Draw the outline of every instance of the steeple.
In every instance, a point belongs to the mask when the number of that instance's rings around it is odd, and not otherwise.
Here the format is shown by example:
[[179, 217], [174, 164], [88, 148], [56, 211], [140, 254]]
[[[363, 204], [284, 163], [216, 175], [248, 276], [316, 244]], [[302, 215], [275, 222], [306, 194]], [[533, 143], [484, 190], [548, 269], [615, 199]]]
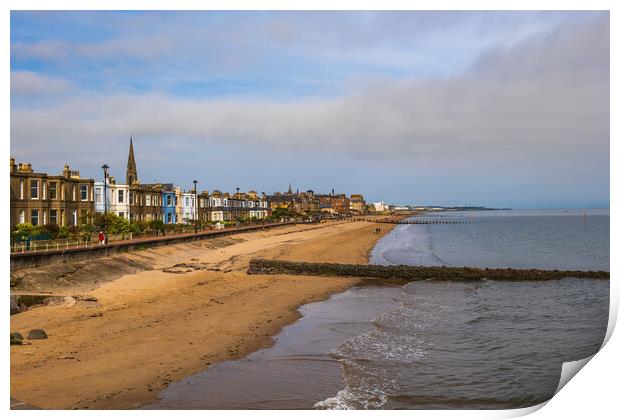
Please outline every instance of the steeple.
[[289, 181], [288, 194], [291, 195], [293, 194], [291, 183]]
[[137, 171], [135, 160], [133, 146], [132, 137], [130, 134], [130, 140], [129, 153], [127, 165], [126, 178], [126, 184], [131, 185], [138, 182]]

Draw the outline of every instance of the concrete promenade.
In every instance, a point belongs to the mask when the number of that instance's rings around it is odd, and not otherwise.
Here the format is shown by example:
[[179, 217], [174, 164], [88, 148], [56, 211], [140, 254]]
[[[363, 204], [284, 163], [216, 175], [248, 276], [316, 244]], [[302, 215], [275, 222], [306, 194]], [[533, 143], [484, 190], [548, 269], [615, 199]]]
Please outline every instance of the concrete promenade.
[[105, 245], [94, 244], [90, 246], [61, 249], [30, 251], [11, 253], [10, 258], [10, 269], [15, 270], [36, 267], [63, 262], [71, 262], [107, 256], [117, 253], [130, 251], [147, 247], [152, 247], [194, 241], [235, 234], [294, 224], [296, 222], [281, 222], [276, 223], [247, 226], [236, 228], [219, 229], [172, 235], [163, 235], [127, 240], [116, 241]]

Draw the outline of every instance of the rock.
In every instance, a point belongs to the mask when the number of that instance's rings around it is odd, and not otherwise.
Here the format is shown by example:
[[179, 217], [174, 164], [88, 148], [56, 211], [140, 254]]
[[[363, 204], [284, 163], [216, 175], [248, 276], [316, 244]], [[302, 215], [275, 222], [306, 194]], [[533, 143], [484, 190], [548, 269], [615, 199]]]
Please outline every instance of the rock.
[[24, 274], [22, 273], [11, 273], [10, 282], [10, 287], [12, 288], [20, 285], [21, 284], [24, 277]]
[[104, 314], [103, 313], [99, 311], [97, 312], [96, 312], [90, 315], [90, 317], [100, 317]]
[[18, 332], [14, 332], [10, 334], [10, 345], [22, 345], [23, 343], [23, 336]]
[[203, 263], [193, 262], [195, 263], [182, 263], [176, 264], [171, 267], [165, 268], [161, 271], [168, 273], [179, 274], [183, 274], [192, 272], [196, 270], [209, 270], [208, 265]]
[[19, 302], [18, 301], [18, 297], [16, 296], [10, 296], [10, 315], [12, 315], [20, 312]]
[[71, 296], [66, 296], [62, 298], [61, 303], [62, 305], [66, 307], [70, 307], [75, 306], [76, 302], [76, 299]]
[[512, 281], [561, 279], [567, 277], [601, 279], [610, 279], [609, 272], [597, 271], [557, 271], [533, 269], [483, 269], [475, 267], [440, 267], [408, 266], [402, 265], [390, 266], [298, 262], [275, 260], [251, 259], [249, 265], [247, 273], [268, 275], [283, 274], [318, 276], [358, 277], [365, 278], [395, 279], [407, 282], [417, 280], [432, 279], [437, 281], [444, 280], [463, 280], [478, 281], [483, 278]]
[[40, 329], [34, 329], [30, 331], [28, 335], [28, 339], [46, 339], [48, 338], [47, 334], [44, 330]]
[[101, 306], [102, 305], [97, 302], [91, 301], [83, 301], [81, 300], [76, 302], [76, 305], [81, 307], [92, 308], [100, 308]]
[[89, 295], [77, 295], [73, 296], [73, 298], [79, 301], [86, 301], [93, 302], [97, 302], [98, 300], [95, 296]]

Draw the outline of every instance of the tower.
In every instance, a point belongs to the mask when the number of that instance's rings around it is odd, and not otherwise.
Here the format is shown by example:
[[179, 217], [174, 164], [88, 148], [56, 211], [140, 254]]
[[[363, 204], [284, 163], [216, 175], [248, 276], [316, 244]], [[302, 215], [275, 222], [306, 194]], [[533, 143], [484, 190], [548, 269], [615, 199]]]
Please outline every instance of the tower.
[[129, 156], [128, 157], [126, 176], [126, 184], [131, 185], [138, 182], [137, 171], [135, 160], [132, 140], [132, 136], [130, 136]]

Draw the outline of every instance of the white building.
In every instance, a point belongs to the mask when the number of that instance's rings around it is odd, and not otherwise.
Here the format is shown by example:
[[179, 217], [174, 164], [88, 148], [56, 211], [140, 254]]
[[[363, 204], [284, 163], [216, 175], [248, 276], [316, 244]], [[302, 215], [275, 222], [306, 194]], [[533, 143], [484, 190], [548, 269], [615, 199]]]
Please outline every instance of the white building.
[[195, 194], [192, 192], [182, 192], [181, 197], [181, 221], [187, 223], [197, 219], [196, 207], [195, 198]]
[[125, 219], [130, 221], [129, 185], [116, 184], [113, 177], [109, 177], [107, 185], [104, 192], [104, 181], [96, 181], [94, 184], [94, 197], [95, 211], [103, 213], [105, 211], [104, 196], [105, 194], [107, 201], [107, 211]]
[[373, 203], [373, 205], [375, 212], [385, 212], [389, 210], [389, 206], [382, 201], [379, 202]]

